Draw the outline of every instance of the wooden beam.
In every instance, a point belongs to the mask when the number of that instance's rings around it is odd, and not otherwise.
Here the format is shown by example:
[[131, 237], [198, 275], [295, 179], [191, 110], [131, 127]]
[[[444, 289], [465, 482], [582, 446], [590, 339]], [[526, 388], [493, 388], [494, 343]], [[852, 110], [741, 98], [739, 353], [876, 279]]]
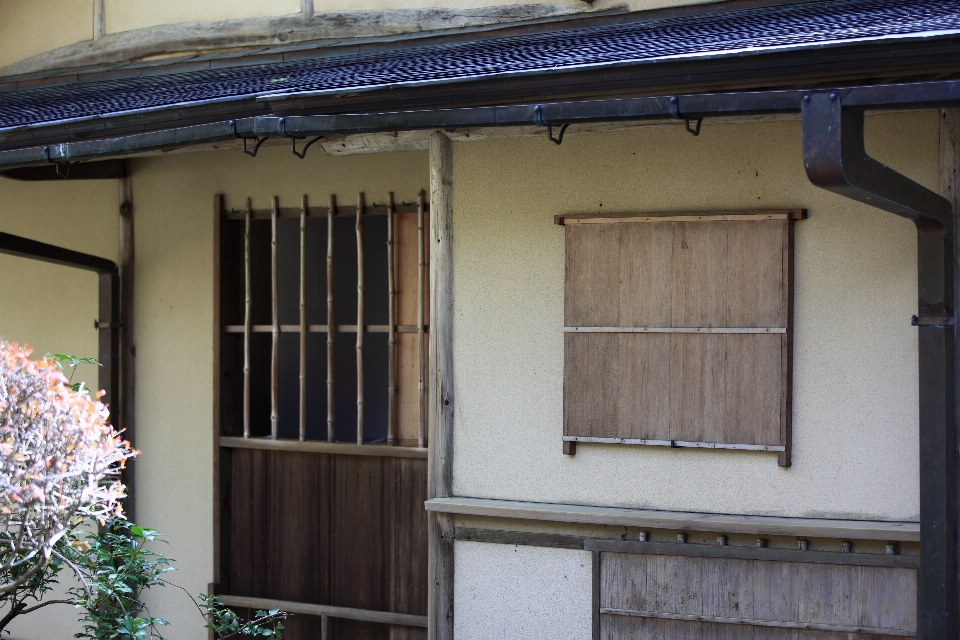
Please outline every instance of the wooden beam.
[[742, 533], [762, 535], [857, 540], [876, 540], [892, 542], [919, 542], [920, 528], [918, 522], [899, 522], [721, 514], [575, 505], [460, 497], [431, 498], [426, 504], [427, 511], [454, 514], [537, 521], [624, 526], [643, 528], [728, 533]]
[[[437, 130], [429, 138], [430, 189], [430, 249], [431, 330], [429, 336], [430, 385], [429, 426], [428, 499], [452, 496], [452, 476], [454, 393], [452, 340], [453, 318], [452, 223], [453, 152], [451, 139]], [[430, 512], [428, 529], [429, 549], [428, 640], [453, 640], [454, 545], [454, 524], [452, 514]]]
[[[132, 180], [128, 161], [124, 161], [123, 176], [119, 181], [120, 199], [120, 230], [118, 263], [120, 274], [120, 357], [119, 422], [117, 426], [124, 431], [124, 438], [135, 446], [135, 362], [134, 329], [134, 289], [135, 237]], [[135, 521], [135, 463], [131, 460], [123, 471], [122, 480], [126, 486], [127, 496], [124, 503], [125, 516], [131, 521]]]
[[277, 440], [265, 438], [220, 437], [218, 441], [219, 447], [227, 449], [239, 449], [331, 454], [410, 458], [427, 458], [427, 450], [419, 448], [369, 444], [359, 445], [352, 443], [317, 441], [305, 441], [281, 439]]
[[417, 615], [377, 611], [362, 609], [258, 598], [224, 595], [220, 595], [220, 600], [226, 605], [237, 608], [261, 609], [265, 610], [274, 609], [280, 609], [289, 613], [305, 615], [324, 616], [335, 618], [404, 626], [421, 627], [426, 626], [426, 617]]

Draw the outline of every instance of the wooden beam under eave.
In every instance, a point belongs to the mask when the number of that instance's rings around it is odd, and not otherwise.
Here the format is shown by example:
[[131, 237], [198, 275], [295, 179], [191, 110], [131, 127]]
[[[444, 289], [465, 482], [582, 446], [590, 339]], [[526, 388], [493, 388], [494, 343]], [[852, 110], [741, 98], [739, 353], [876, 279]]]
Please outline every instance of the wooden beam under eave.
[[[453, 368], [453, 296], [452, 215], [453, 163], [452, 142], [443, 132], [434, 131], [429, 139], [430, 190], [430, 252], [431, 330], [429, 334], [429, 366], [428, 499], [452, 497], [453, 427], [454, 403]], [[453, 640], [454, 545], [454, 520], [451, 514], [430, 512], [428, 529], [429, 549], [428, 640]]]

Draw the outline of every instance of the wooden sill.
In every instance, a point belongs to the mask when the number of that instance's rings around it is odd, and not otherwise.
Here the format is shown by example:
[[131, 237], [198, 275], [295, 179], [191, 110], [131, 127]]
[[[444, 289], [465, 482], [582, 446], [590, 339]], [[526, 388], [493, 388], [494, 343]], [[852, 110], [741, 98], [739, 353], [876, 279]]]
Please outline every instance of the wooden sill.
[[425, 503], [427, 511], [442, 513], [556, 522], [622, 526], [664, 529], [817, 538], [831, 538], [857, 540], [877, 540], [889, 542], [917, 542], [921, 539], [919, 522], [875, 521], [718, 514], [528, 502], [462, 497], [433, 498]]

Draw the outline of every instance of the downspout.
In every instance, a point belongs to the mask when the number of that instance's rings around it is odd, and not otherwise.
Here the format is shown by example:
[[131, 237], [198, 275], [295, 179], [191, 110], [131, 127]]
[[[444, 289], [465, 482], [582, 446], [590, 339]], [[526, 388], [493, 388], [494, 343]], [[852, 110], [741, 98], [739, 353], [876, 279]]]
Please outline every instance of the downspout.
[[955, 295], [954, 214], [950, 202], [868, 156], [864, 144], [864, 111], [842, 107], [843, 98], [837, 91], [805, 94], [801, 105], [805, 169], [812, 184], [914, 221], [918, 235], [918, 311], [912, 322], [918, 329], [919, 371], [920, 502], [921, 555], [918, 579], [918, 637], [924, 640], [952, 640], [958, 637], [957, 480], [956, 395], [956, 342]]

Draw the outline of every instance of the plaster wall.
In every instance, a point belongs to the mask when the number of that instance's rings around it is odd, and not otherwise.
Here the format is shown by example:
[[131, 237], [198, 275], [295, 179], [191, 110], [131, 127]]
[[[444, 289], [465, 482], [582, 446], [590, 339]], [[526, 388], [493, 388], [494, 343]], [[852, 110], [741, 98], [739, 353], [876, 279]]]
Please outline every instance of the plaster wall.
[[[837, 518], [913, 520], [919, 519], [917, 335], [909, 320], [916, 311], [916, 234], [910, 222], [812, 187], [803, 171], [800, 124], [796, 121], [712, 125], [707, 121], [697, 139], [677, 126], [567, 136], [559, 147], [542, 138], [495, 139], [454, 145], [454, 364], [455, 372], [454, 495], [488, 498], [708, 512]], [[794, 414], [794, 466], [780, 469], [773, 454], [614, 445], [579, 445], [576, 457], [561, 454], [562, 419], [564, 231], [552, 221], [560, 213], [807, 207], [810, 219], [796, 223]], [[868, 151], [929, 188], [939, 188], [938, 120], [934, 112], [870, 117], [867, 126]]]
[[94, 26], [93, 11], [93, 0], [0, 0], [0, 68], [44, 52], [92, 39]]
[[[137, 485], [137, 522], [161, 531], [167, 543], [158, 548], [177, 563], [170, 579], [194, 594], [207, 591], [213, 579], [213, 482], [214, 234], [213, 197], [225, 193], [227, 205], [241, 207], [251, 196], [255, 207], [269, 207], [272, 195], [295, 207], [304, 192], [315, 202], [325, 202], [332, 192], [348, 203], [364, 190], [368, 202], [384, 202], [390, 190], [401, 200], [413, 201], [420, 190], [428, 187], [427, 154], [418, 152], [332, 158], [316, 151], [302, 161], [294, 158], [286, 147], [263, 148], [255, 160], [237, 151], [197, 153], [134, 160], [133, 171], [136, 246], [135, 323], [137, 404], [136, 408], [137, 448], [143, 452], [134, 465]], [[35, 265], [0, 255], [0, 335], [29, 341], [40, 352], [66, 350], [85, 355], [96, 354], [96, 277], [74, 278], [61, 268]], [[18, 183], [0, 178], [0, 229], [115, 259], [118, 237], [118, 187], [116, 181]], [[172, 622], [163, 635], [170, 640], [205, 640], [207, 635], [196, 610], [182, 591], [166, 587], [147, 594], [152, 612]], [[67, 607], [24, 618], [13, 630], [14, 640], [35, 640], [73, 637], [76, 613]]]
[[456, 579], [454, 598], [454, 634], [457, 639], [482, 640], [534, 639], [575, 640], [591, 638], [591, 555], [589, 551], [457, 541], [454, 546], [454, 568]]
[[188, 22], [230, 20], [289, 15], [301, 12], [301, 0], [204, 0], [189, 2], [177, 2], [150, 0], [104, 0], [105, 30], [107, 34], [162, 25]]
[[[84, 357], [96, 357], [98, 353], [98, 337], [94, 322], [98, 315], [98, 279], [95, 273], [0, 254], [0, 338], [33, 347], [35, 359], [47, 353], [66, 353]], [[117, 256], [119, 221], [118, 217], [119, 191], [115, 181], [23, 182], [0, 178], [0, 231], [13, 234], [114, 260]], [[54, 605], [10, 625], [11, 637], [17, 640], [45, 640], [51, 638], [69, 638], [80, 630], [74, 609], [61, 605]], [[94, 366], [84, 365], [78, 368], [73, 381], [84, 381], [90, 388], [98, 388], [98, 372]]]

